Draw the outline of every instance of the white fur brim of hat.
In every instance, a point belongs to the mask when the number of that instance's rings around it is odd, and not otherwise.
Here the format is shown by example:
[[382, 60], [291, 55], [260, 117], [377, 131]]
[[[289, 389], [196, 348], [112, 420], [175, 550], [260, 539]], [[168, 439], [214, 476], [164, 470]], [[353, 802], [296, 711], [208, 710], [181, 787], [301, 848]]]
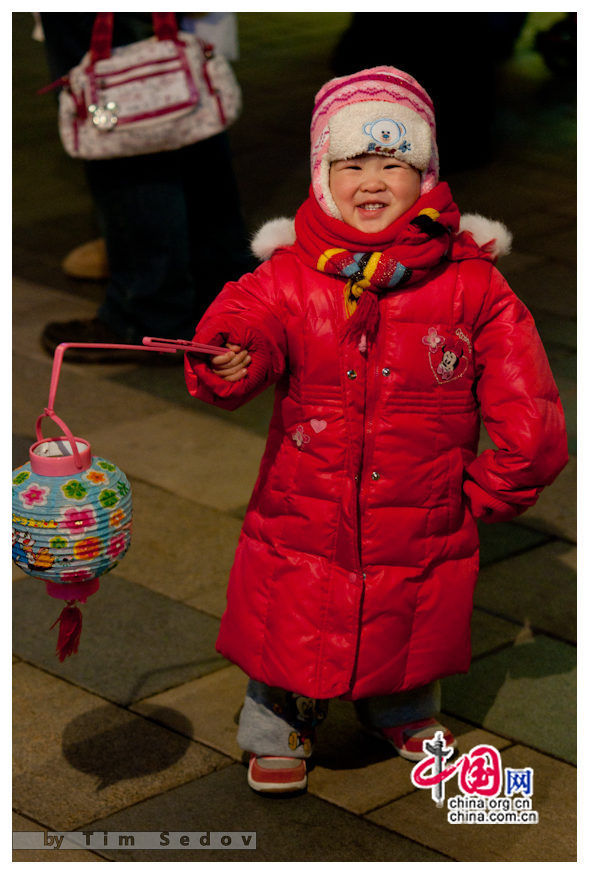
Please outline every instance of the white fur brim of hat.
[[342, 108], [329, 121], [329, 141], [327, 150], [321, 161], [320, 183], [325, 202], [334, 218], [342, 218], [332, 196], [329, 183], [330, 164], [335, 161], [344, 160], [366, 154], [388, 154], [406, 162], [423, 173], [428, 168], [432, 150], [432, 136], [430, 127], [424, 119], [409, 107], [388, 101], [361, 101]]
[[[503, 223], [486, 218], [478, 214], [466, 214], [461, 217], [459, 232], [466, 231], [471, 233], [476, 243], [481, 247], [486, 246], [493, 241], [490, 252], [494, 260], [502, 256], [508, 255], [511, 250], [512, 234]], [[296, 239], [294, 220], [286, 217], [280, 217], [265, 223], [254, 236], [251, 245], [252, 252], [261, 261], [268, 260], [277, 249], [293, 245]]]

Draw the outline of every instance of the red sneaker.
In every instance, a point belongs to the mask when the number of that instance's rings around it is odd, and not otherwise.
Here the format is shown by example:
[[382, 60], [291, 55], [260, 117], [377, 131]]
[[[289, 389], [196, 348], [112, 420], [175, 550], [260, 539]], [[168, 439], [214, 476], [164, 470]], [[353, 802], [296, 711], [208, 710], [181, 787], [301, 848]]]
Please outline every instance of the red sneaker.
[[307, 773], [305, 760], [293, 757], [259, 756], [251, 753], [248, 771], [248, 784], [254, 791], [272, 793], [286, 793], [304, 789], [307, 785]]
[[414, 722], [392, 727], [378, 728], [375, 733], [382, 738], [390, 742], [395, 748], [400, 756], [411, 761], [420, 761], [429, 754], [423, 752], [423, 742], [427, 740], [434, 741], [436, 732], [442, 731], [445, 747], [454, 747], [455, 739], [449, 729], [440, 724], [435, 718], [431, 717]]

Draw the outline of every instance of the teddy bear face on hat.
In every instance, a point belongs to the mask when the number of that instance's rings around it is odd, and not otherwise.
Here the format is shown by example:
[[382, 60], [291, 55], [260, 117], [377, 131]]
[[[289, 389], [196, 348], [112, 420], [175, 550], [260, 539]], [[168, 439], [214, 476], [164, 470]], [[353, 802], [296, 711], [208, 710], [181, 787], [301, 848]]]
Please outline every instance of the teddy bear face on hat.
[[317, 95], [311, 126], [311, 164], [313, 191], [324, 212], [341, 219], [329, 188], [329, 167], [334, 161], [345, 160], [365, 154], [386, 154], [404, 161], [421, 172], [421, 193], [431, 190], [438, 182], [438, 163], [433, 106], [428, 95], [412, 77], [391, 67], [379, 67], [329, 81]]

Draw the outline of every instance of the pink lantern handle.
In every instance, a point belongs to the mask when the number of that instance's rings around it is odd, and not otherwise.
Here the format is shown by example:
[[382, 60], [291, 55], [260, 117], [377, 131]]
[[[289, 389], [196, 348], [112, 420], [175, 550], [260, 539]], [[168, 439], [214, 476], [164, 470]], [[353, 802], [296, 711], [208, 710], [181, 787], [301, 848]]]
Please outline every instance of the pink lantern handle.
[[227, 348], [195, 343], [190, 341], [179, 339], [174, 340], [162, 338], [144, 337], [141, 345], [89, 343], [61, 343], [56, 347], [50, 385], [48, 404], [45, 413], [53, 412], [55, 398], [64, 354], [68, 348], [87, 348], [122, 349], [142, 351], [153, 351], [167, 353], [174, 353], [178, 351], [194, 354], [217, 355], [227, 353]]
[[151, 348], [155, 351], [174, 352], [179, 351], [187, 353], [206, 354], [219, 355], [227, 352], [227, 348], [204, 344], [194, 343], [195, 342], [180, 339], [172, 340], [163, 338], [143, 337], [142, 341], [143, 345]]
[[38, 442], [43, 439], [41, 423], [44, 418], [50, 418], [63, 430], [63, 434], [71, 445], [75, 464], [78, 469], [82, 469], [83, 465], [77, 446], [76, 440], [68, 427], [54, 411], [54, 404], [64, 355], [68, 348], [121, 349], [170, 353], [179, 352], [203, 355], [217, 355], [227, 353], [227, 348], [197, 343], [181, 339], [172, 340], [164, 338], [144, 337], [141, 345], [114, 344], [100, 343], [62, 343], [57, 346], [55, 351], [51, 377], [48, 404], [44, 411], [38, 418], [36, 424], [36, 433]]
[[37, 442], [44, 440], [41, 427], [42, 420], [47, 417], [52, 419], [63, 431], [63, 435], [69, 442], [71, 447], [75, 465], [78, 470], [82, 470], [85, 466], [79, 452], [76, 439], [64, 421], [52, 410], [46, 409], [38, 418], [36, 422], [36, 430]]

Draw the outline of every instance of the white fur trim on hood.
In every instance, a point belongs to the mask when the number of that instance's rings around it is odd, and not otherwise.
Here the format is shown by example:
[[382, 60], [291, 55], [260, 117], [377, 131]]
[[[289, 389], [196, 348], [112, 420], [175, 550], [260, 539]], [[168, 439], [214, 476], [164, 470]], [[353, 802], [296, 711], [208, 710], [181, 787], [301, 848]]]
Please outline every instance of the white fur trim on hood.
[[459, 231], [467, 231], [471, 233], [474, 240], [479, 247], [483, 248], [492, 241], [494, 241], [489, 250], [494, 259], [507, 255], [511, 252], [512, 234], [503, 223], [489, 219], [479, 214], [466, 214], [461, 216]]
[[[461, 217], [459, 231], [469, 231], [477, 244], [482, 247], [494, 240], [493, 244], [490, 250], [494, 260], [509, 253], [511, 249], [512, 235], [503, 223], [488, 219], [478, 214], [466, 214]], [[296, 238], [294, 220], [285, 217], [281, 217], [270, 221], [264, 224], [253, 237], [251, 247], [253, 254], [260, 260], [268, 260], [278, 248], [293, 245]]]
[[293, 245], [296, 239], [294, 224], [294, 220], [285, 217], [281, 217], [269, 221], [262, 226], [253, 237], [251, 245], [251, 249], [254, 255], [261, 261], [268, 260], [277, 249], [286, 246]]

